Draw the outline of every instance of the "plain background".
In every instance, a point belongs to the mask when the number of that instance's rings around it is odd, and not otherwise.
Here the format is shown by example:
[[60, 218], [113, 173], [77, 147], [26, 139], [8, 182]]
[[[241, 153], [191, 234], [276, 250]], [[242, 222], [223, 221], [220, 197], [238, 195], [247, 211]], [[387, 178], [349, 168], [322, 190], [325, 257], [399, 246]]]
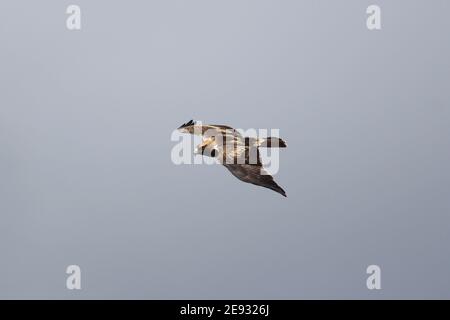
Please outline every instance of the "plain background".
[[[450, 21], [448, 0], [375, 1], [382, 8], [382, 31], [369, 31], [366, 27], [366, 8], [374, 1], [263, 0], [41, 1], [3, 0], [0, 9], [0, 298], [147, 298], [151, 299], [282, 298], [450, 298], [449, 212], [450, 208]], [[192, 118], [208, 123], [222, 123], [238, 128], [278, 128], [289, 147], [281, 153], [281, 168], [275, 179], [287, 191], [288, 199], [266, 189], [239, 182], [221, 166], [175, 165], [170, 160], [172, 130]], [[82, 7], [82, 31], [69, 31], [66, 27], [66, 7], [72, 3]], [[82, 268], [82, 291], [70, 291], [65, 288], [67, 265], [76, 264]], [[373, 263], [382, 268], [382, 290], [366, 289], [366, 268]]]

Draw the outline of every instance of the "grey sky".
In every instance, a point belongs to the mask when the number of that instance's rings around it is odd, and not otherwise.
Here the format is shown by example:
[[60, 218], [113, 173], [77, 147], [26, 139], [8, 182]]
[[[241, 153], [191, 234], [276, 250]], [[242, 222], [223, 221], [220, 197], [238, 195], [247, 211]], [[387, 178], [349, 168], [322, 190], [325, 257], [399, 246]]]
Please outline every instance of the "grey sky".
[[[0, 2], [0, 298], [236, 298], [449, 298], [450, 122], [449, 1], [375, 1], [382, 8], [382, 31], [367, 31], [365, 10], [373, 1], [290, 0], [92, 1], [38, 1], [6, 0]], [[289, 147], [281, 152], [281, 167], [275, 178], [288, 194], [287, 199], [269, 190], [242, 183], [220, 166], [174, 166], [170, 159], [172, 129], [191, 119], [243, 128], [278, 128]], [[76, 3], [82, 9], [82, 31], [67, 31], [65, 7]], [[67, 291], [65, 268], [72, 263], [82, 268], [82, 291]], [[382, 268], [382, 291], [367, 291], [365, 269], [372, 263]]]

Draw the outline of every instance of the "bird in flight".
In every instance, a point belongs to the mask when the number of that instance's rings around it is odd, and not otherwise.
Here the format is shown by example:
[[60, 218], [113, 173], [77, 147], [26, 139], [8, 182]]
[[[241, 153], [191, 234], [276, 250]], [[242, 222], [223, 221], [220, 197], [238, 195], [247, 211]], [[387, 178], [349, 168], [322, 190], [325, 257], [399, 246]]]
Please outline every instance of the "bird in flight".
[[259, 152], [259, 147], [272, 148], [283, 148], [287, 147], [286, 143], [281, 139], [277, 137], [269, 137], [261, 139], [242, 136], [237, 130], [225, 125], [208, 125], [198, 124], [192, 120], [179, 126], [178, 130], [183, 133], [187, 133], [202, 136], [202, 140], [193, 153], [215, 158], [229, 170], [234, 176], [242, 181], [270, 189], [286, 197], [285, 191], [276, 183], [271, 175], [263, 168]]

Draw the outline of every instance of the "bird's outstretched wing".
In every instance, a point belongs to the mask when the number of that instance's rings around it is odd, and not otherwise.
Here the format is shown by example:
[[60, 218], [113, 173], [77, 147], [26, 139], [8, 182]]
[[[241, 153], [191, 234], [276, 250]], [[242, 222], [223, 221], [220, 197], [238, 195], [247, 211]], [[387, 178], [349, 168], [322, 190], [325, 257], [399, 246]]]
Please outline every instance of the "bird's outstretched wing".
[[184, 132], [192, 134], [200, 135], [204, 135], [208, 134], [211, 135], [215, 135], [220, 134], [224, 136], [228, 135], [228, 136], [232, 135], [236, 139], [242, 138], [241, 134], [233, 128], [225, 125], [214, 125], [198, 124], [191, 120], [190, 121], [180, 126], [178, 129]]
[[178, 128], [181, 132], [188, 133], [195, 135], [199, 135], [203, 137], [203, 142], [196, 148], [200, 150], [203, 145], [215, 143], [215, 149], [218, 149], [220, 156], [219, 158], [223, 161], [227, 161], [235, 164], [237, 158], [244, 157], [248, 148], [245, 143], [246, 139], [234, 128], [224, 125], [217, 125], [196, 123], [192, 120], [189, 121]]
[[266, 172], [260, 164], [224, 164], [225, 167], [236, 177], [242, 181], [271, 189], [279, 193], [285, 197], [287, 196], [284, 190], [274, 181], [273, 177]]

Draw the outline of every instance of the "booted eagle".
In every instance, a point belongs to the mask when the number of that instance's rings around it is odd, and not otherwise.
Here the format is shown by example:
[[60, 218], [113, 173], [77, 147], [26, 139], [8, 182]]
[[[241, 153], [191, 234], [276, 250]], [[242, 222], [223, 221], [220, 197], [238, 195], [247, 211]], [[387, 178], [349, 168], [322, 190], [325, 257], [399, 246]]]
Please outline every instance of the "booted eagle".
[[242, 181], [271, 189], [286, 197], [285, 191], [276, 183], [271, 175], [263, 168], [260, 157], [259, 150], [260, 147], [273, 148], [283, 148], [287, 147], [286, 143], [281, 139], [276, 137], [269, 137], [262, 139], [251, 138], [242, 136], [238, 131], [228, 126], [222, 125], [208, 125], [196, 124], [192, 119], [190, 121], [180, 126], [178, 130], [184, 133], [188, 133], [202, 136], [203, 140], [194, 151], [194, 153], [215, 158], [229, 170], [234, 176]]

